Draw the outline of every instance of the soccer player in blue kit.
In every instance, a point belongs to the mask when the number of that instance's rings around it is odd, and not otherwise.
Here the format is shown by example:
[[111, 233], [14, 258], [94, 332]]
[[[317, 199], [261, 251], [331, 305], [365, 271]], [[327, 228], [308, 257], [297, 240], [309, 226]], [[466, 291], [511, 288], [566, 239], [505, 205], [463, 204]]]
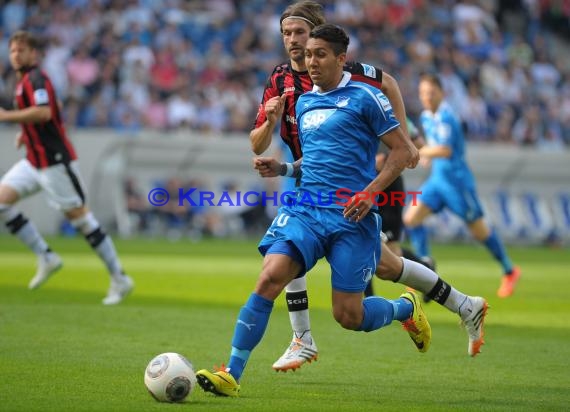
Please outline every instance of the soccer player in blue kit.
[[[335, 195], [338, 188], [349, 188], [355, 193], [372, 193], [383, 190], [400, 174], [413, 158], [416, 149], [405, 139], [388, 101], [380, 90], [366, 84], [351, 81], [351, 75], [343, 70], [349, 39], [343, 29], [331, 24], [325, 24], [312, 29], [305, 50], [305, 60], [314, 85], [313, 91], [300, 96], [297, 102], [297, 121], [303, 156], [297, 202], [282, 207], [259, 245], [260, 252], [266, 257], [254, 291], [239, 313], [234, 332], [231, 355], [227, 367], [214, 372], [203, 370], [197, 372], [198, 383], [206, 391], [222, 396], [238, 396], [240, 388], [239, 381], [252, 351], [263, 337], [275, 300], [293, 278], [310, 270], [320, 258], [326, 257], [331, 267], [333, 317], [345, 329], [368, 332], [387, 326], [394, 320], [413, 324], [419, 339], [431, 339], [431, 329], [423, 312], [419, 297], [413, 292], [405, 292], [399, 299], [389, 300], [376, 296], [363, 298], [363, 291], [373, 275], [380, 256], [381, 217], [372, 210], [374, 196], [362, 199], [355, 195], [343, 208], [344, 200]], [[374, 163], [380, 139], [392, 149], [381, 172], [377, 174]], [[323, 193], [332, 195], [332, 202], [306, 201], [321, 198]]]
[[421, 194], [417, 203], [409, 207], [404, 217], [404, 222], [410, 232], [411, 240], [417, 254], [423, 257], [430, 256], [427, 232], [422, 223], [430, 214], [440, 212], [445, 206], [461, 218], [467, 225], [474, 238], [484, 245], [501, 265], [505, 274], [497, 294], [501, 299], [512, 295], [521, 274], [520, 269], [512, 264], [497, 233], [488, 227], [483, 216], [483, 211], [476, 192], [475, 180], [465, 160], [465, 143], [460, 121], [450, 106], [444, 99], [444, 92], [439, 78], [432, 74], [425, 74], [420, 77], [419, 88], [419, 98], [424, 109], [420, 119], [427, 143], [420, 151], [421, 156], [431, 161], [431, 173], [428, 179], [420, 188]]
[[[296, 114], [296, 102], [301, 95], [312, 90], [313, 86], [305, 60], [305, 48], [311, 29], [326, 22], [322, 5], [311, 0], [304, 0], [289, 5], [281, 15], [281, 27], [285, 49], [290, 57], [288, 62], [277, 65], [268, 79], [255, 123], [255, 129], [251, 131], [250, 138], [253, 152], [260, 155], [271, 145], [273, 129], [279, 124], [281, 141], [285, 143], [293, 156], [294, 163], [281, 163], [272, 157], [259, 157], [254, 160], [254, 167], [262, 177], [286, 176], [300, 166], [303, 155], [297, 129]], [[428, 268], [392, 252], [390, 248], [394, 244], [388, 235], [387, 242], [382, 244], [381, 258], [376, 269], [376, 276], [383, 280], [395, 282], [413, 288], [459, 316], [468, 334], [468, 354], [473, 357], [480, 353], [484, 338], [483, 326], [488, 304], [483, 298], [465, 295]], [[297, 369], [307, 362], [317, 359], [318, 353], [317, 346], [311, 331], [306, 275], [296, 277], [286, 286], [284, 293], [294, 337], [285, 351], [272, 365], [274, 370], [284, 372]], [[394, 115], [400, 122], [406, 121], [405, 108], [396, 80], [378, 68], [356, 62], [347, 62], [343, 70], [351, 73], [351, 80], [363, 82], [380, 89], [388, 99]], [[401, 213], [398, 209], [397, 214], [389, 213], [382, 219], [383, 229], [399, 232], [403, 226]], [[410, 336], [419, 352], [425, 352], [430, 348], [426, 342], [416, 342], [412, 332]], [[385, 191], [398, 190], [397, 185], [402, 179], [397, 179]], [[299, 176], [292, 176], [286, 179], [293, 183]], [[366, 288], [365, 295], [370, 297], [372, 288]], [[388, 212], [384, 207], [380, 214]], [[420, 158], [414, 155], [414, 161]]]

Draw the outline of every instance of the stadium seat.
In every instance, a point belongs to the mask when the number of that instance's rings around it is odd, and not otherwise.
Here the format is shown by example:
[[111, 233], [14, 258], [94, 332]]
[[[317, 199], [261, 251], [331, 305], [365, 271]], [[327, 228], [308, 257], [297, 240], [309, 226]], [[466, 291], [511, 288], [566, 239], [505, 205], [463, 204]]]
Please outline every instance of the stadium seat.
[[525, 223], [525, 218], [522, 203], [519, 197], [513, 195], [505, 190], [498, 190], [493, 194], [484, 202], [488, 208], [492, 224], [498, 231], [505, 240], [516, 242], [524, 241], [527, 237], [527, 229]]
[[433, 239], [444, 242], [452, 240], [463, 240], [469, 237], [468, 230], [462, 220], [447, 209], [445, 209], [438, 213], [428, 217], [425, 222], [425, 226]]
[[529, 239], [534, 241], [549, 242], [556, 241], [557, 237], [556, 229], [554, 223], [554, 219], [552, 211], [547, 202], [546, 199], [532, 192], [522, 193], [520, 197], [522, 204], [525, 217], [527, 232]]
[[560, 236], [565, 242], [570, 242], [570, 193], [562, 192], [557, 194], [551, 199], [550, 203], [554, 218], [554, 223], [557, 232]]

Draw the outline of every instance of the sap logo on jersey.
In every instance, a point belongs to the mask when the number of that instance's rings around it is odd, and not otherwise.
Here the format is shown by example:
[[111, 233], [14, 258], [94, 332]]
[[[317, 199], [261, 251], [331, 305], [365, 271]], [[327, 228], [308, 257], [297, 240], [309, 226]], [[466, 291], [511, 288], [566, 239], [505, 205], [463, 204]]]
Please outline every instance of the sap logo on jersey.
[[303, 130], [307, 130], [318, 129], [337, 109], [327, 109], [325, 110], [315, 110], [311, 112], [304, 115], [302, 119], [302, 123], [301, 126]]

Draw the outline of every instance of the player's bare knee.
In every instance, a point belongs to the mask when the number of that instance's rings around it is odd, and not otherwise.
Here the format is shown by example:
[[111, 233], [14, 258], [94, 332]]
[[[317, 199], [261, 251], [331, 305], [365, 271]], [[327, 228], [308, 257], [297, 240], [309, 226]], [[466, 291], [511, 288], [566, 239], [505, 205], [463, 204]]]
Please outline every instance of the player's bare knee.
[[255, 287], [255, 293], [268, 299], [274, 300], [278, 296], [280, 292], [279, 288], [279, 284], [275, 282], [275, 278], [271, 274], [266, 272], [262, 272], [259, 277]]
[[357, 312], [339, 309], [333, 309], [333, 315], [335, 319], [344, 329], [353, 330], [357, 330], [360, 326], [362, 322], [362, 313], [357, 313]]
[[399, 273], [389, 266], [383, 263], [381, 263], [377, 266], [375, 274], [378, 278], [382, 280], [393, 280], [397, 278]]
[[350, 330], [357, 330], [360, 325], [361, 322], [358, 322], [355, 318], [344, 315], [344, 316], [340, 317], [340, 319], [336, 319], [339, 324], [345, 329]]
[[0, 184], [0, 204], [7, 205], [9, 206], [14, 204], [19, 200], [19, 196], [18, 192], [11, 187], [9, 186]]
[[85, 205], [79, 207], [67, 210], [64, 213], [67, 219], [72, 220], [78, 219], [84, 216], [89, 211], [87, 207]]
[[265, 265], [259, 277], [256, 285], [255, 292], [269, 299], [275, 300], [285, 287], [295, 276], [288, 268], [281, 266], [270, 265]]
[[402, 270], [402, 262], [400, 257], [395, 255], [391, 253], [383, 253], [381, 260], [376, 269], [375, 273], [377, 277], [383, 280], [396, 280], [399, 276]]

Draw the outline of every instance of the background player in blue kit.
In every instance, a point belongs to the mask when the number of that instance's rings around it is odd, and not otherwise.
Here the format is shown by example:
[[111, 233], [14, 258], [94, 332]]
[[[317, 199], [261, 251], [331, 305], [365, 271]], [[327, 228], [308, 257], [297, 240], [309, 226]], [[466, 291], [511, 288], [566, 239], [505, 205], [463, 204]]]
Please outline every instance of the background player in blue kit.
[[[375, 296], [364, 299], [362, 293], [373, 274], [380, 257], [380, 239], [381, 219], [377, 213], [369, 213], [373, 205], [371, 198], [359, 202], [355, 195], [344, 208], [338, 204], [343, 199], [335, 199], [328, 205], [296, 204], [282, 208], [259, 245], [260, 252], [265, 255], [263, 267], [254, 292], [240, 312], [235, 327], [230, 358], [227, 368], [212, 373], [206, 370], [197, 371], [198, 382], [205, 391], [224, 396], [237, 396], [240, 389], [239, 381], [252, 351], [262, 338], [268, 323], [274, 301], [288, 282], [312, 268], [320, 258], [326, 257], [331, 267], [333, 317], [345, 328], [358, 331], [372, 331], [387, 325], [394, 320], [412, 323], [417, 330], [417, 340], [428, 346], [431, 338], [431, 329], [423, 313], [418, 295], [407, 291], [399, 299], [391, 301]], [[302, 175], [298, 192], [299, 199], [310, 197], [317, 200], [319, 193], [335, 193], [338, 188], [350, 188], [354, 193], [362, 191], [371, 193], [385, 189], [411, 161], [416, 150], [404, 136], [386, 98], [380, 90], [362, 83], [350, 81], [351, 75], [343, 70], [349, 38], [339, 26], [324, 24], [312, 30], [305, 51], [305, 58], [310, 75], [315, 85], [313, 91], [300, 96], [297, 103], [297, 121], [303, 154]], [[380, 138], [393, 149], [379, 175], [375, 169], [375, 158]]]
[[500, 263], [504, 271], [502, 282], [497, 292], [498, 296], [503, 298], [512, 295], [521, 273], [518, 267], [513, 266], [496, 232], [488, 227], [483, 216], [483, 211], [477, 195], [475, 181], [465, 159], [465, 143], [460, 120], [445, 99], [442, 85], [438, 77], [432, 74], [425, 74], [420, 77], [419, 88], [419, 97], [424, 110], [420, 118], [421, 124], [428, 144], [419, 151], [421, 156], [431, 161], [431, 173], [428, 179], [420, 188], [421, 194], [417, 203], [409, 207], [404, 217], [404, 222], [410, 232], [411, 240], [418, 255], [426, 257], [430, 255], [427, 232], [422, 223], [430, 214], [440, 212], [445, 206], [465, 221], [474, 238], [482, 243]]

